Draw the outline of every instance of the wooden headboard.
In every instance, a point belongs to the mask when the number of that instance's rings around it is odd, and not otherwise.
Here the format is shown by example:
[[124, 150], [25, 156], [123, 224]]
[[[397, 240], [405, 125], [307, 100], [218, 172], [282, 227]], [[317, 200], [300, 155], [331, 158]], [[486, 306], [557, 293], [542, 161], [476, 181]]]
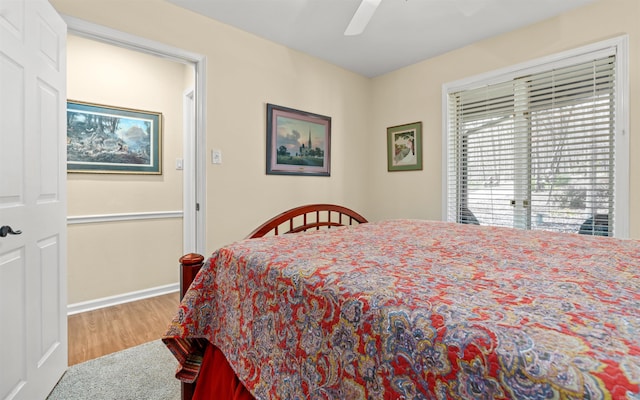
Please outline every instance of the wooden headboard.
[[[310, 204], [290, 209], [268, 220], [259, 226], [245, 238], [250, 239], [257, 238], [269, 235], [277, 235], [302, 232], [313, 229], [329, 229], [333, 227], [359, 224], [368, 222], [362, 215], [346, 207], [332, 204]], [[180, 298], [181, 300], [204, 263], [205, 257], [196, 253], [189, 253], [180, 258]], [[191, 399], [195, 388], [195, 384], [181, 382], [182, 400]]]
[[[355, 225], [369, 222], [362, 215], [346, 207], [332, 204], [309, 204], [290, 209], [266, 221], [251, 232], [246, 238], [249, 239], [262, 237], [268, 235], [277, 235], [302, 232], [314, 229], [328, 229], [339, 226]], [[180, 292], [182, 298], [204, 262], [204, 256], [194, 253], [189, 253], [180, 258], [181, 269], [180, 274]]]
[[338, 226], [353, 225], [369, 222], [363, 216], [352, 210], [342, 206], [331, 204], [311, 204], [293, 208], [282, 213], [268, 220], [251, 232], [246, 238], [257, 238], [269, 235], [276, 235], [302, 232], [313, 229], [318, 230], [322, 228], [329, 228]]

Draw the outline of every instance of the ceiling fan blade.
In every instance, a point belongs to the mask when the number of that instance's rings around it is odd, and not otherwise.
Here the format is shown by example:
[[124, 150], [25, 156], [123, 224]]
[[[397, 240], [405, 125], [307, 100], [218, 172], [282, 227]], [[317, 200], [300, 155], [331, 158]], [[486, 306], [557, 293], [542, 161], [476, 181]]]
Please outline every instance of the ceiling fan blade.
[[361, 34], [363, 32], [381, 1], [382, 0], [362, 0], [352, 19], [346, 29], [344, 33], [345, 36], [352, 36]]

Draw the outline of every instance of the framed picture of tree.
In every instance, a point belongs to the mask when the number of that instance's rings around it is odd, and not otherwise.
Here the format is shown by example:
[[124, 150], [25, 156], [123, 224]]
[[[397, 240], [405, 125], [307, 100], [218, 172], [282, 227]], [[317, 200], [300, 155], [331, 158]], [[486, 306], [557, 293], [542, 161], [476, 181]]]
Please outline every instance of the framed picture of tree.
[[162, 174], [162, 113], [75, 101], [69, 100], [67, 104], [67, 172], [106, 173]]
[[331, 117], [293, 109], [267, 103], [267, 130], [266, 174], [279, 175], [297, 175], [330, 176], [330, 153]]
[[406, 124], [387, 128], [388, 166], [388, 171], [422, 170], [422, 122], [416, 122], [414, 123]]

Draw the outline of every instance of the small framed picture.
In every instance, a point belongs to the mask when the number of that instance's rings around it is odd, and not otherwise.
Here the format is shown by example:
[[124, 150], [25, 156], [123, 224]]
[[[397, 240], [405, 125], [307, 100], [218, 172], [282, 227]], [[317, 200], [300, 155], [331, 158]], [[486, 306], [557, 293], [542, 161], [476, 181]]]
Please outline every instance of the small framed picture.
[[388, 171], [422, 170], [422, 122], [416, 122], [414, 123], [406, 124], [387, 128], [388, 166]]
[[266, 174], [288, 175], [330, 176], [330, 151], [331, 117], [321, 115], [271, 104], [267, 104], [267, 139]]
[[68, 100], [67, 105], [67, 172], [102, 173], [155, 174], [162, 174], [162, 113]]

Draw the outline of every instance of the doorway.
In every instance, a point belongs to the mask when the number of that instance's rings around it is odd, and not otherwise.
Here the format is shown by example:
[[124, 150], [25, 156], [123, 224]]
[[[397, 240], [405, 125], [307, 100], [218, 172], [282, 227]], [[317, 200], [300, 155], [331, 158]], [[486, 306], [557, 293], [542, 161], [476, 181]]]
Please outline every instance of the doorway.
[[[68, 26], [68, 34], [147, 55], [152, 55], [173, 63], [181, 64], [192, 70], [192, 86], [185, 92], [179, 94], [176, 102], [184, 107], [181, 126], [183, 134], [182, 157], [164, 159], [163, 169], [168, 172], [181, 169], [183, 182], [182, 187], [182, 210], [176, 210], [128, 213], [100, 220], [101, 216], [68, 217], [69, 225], [86, 222], [88, 217], [90, 223], [106, 223], [127, 220], [140, 220], [141, 224], [162, 219], [181, 218], [182, 226], [172, 230], [181, 233], [180, 243], [183, 252], [203, 252], [205, 240], [205, 207], [204, 190], [198, 189], [204, 186], [204, 175], [205, 89], [205, 60], [202, 56], [118, 31], [113, 30], [70, 17], [63, 17]], [[70, 313], [74, 313], [121, 303], [160, 294], [164, 288], [160, 287], [149, 290], [132, 291], [125, 287], [123, 296], [109, 296], [92, 301], [69, 308]], [[178, 276], [177, 260], [171, 262], [176, 266], [175, 271], [176, 281]], [[129, 178], [133, 186], [136, 182], [136, 178]], [[98, 176], [98, 180], [107, 180], [104, 176]], [[70, 298], [68, 303], [78, 303]]]

